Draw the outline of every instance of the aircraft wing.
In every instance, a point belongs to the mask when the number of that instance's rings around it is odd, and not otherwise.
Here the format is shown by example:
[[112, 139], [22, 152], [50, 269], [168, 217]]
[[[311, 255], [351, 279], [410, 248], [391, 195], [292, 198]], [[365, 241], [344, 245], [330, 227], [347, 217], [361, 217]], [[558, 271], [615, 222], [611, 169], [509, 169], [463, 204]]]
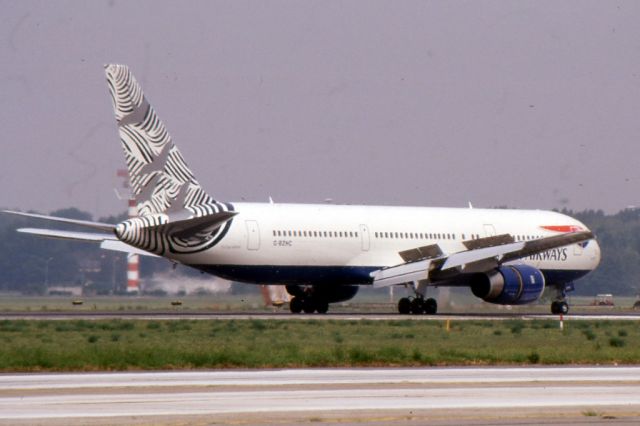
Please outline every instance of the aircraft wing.
[[417, 261], [404, 263], [393, 267], [378, 270], [371, 273], [371, 275], [374, 279], [373, 286], [377, 288], [403, 284], [415, 281], [420, 281], [426, 279], [427, 277], [434, 259], [424, 259]]
[[19, 228], [17, 232], [32, 234], [44, 237], [51, 238], [69, 240], [91, 242], [99, 242], [102, 249], [154, 257], [158, 257], [156, 255], [134, 247], [117, 240], [114, 234], [81, 232], [45, 229], [33, 228]]
[[475, 272], [481, 272], [491, 270], [503, 263], [519, 259], [552, 249], [586, 241], [595, 238], [591, 231], [578, 231], [534, 240], [517, 242], [509, 235], [503, 235], [465, 242], [467, 249], [453, 254], [434, 253], [429, 257], [417, 260], [415, 256], [405, 256], [409, 252], [422, 252], [421, 248], [402, 252], [401, 256], [408, 262], [374, 271], [369, 275], [373, 278], [373, 284], [376, 288], [408, 283], [415, 281], [431, 281], [432, 276], [438, 272], [444, 271], [464, 273], [471, 269]]

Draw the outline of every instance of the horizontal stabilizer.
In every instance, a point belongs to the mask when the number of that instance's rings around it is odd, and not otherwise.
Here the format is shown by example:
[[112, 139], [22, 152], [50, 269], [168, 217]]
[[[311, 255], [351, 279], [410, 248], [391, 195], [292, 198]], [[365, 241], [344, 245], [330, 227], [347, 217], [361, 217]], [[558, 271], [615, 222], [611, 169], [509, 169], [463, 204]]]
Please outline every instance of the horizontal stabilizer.
[[113, 251], [122, 252], [130, 254], [135, 254], [144, 256], [155, 257], [160, 257], [154, 254], [137, 248], [129, 245], [123, 242], [115, 240], [105, 240], [100, 244], [100, 248], [103, 249]]
[[18, 232], [32, 234], [44, 237], [51, 238], [70, 240], [93, 242], [96, 242], [108, 240], [117, 240], [113, 234], [94, 233], [70, 231], [57, 230], [33, 228], [21, 228], [17, 230]]
[[57, 239], [91, 242], [100, 242], [100, 248], [108, 250], [148, 256], [157, 257], [156, 255], [134, 247], [117, 240], [113, 234], [106, 234], [68, 231], [44, 229], [32, 228], [22, 228], [17, 230], [18, 232], [37, 235], [43, 237]]
[[6, 210], [2, 210], [5, 213], [39, 219], [75, 225], [86, 227], [107, 232], [113, 232], [115, 225], [111, 224], [73, 219], [30, 213]]

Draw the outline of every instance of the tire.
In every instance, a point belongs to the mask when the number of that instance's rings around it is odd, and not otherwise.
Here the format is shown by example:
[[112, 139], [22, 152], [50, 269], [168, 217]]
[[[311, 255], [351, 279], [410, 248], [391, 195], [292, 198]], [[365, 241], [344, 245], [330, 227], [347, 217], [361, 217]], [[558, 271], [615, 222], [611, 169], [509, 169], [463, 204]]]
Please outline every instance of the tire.
[[425, 313], [429, 315], [435, 315], [437, 312], [437, 308], [438, 308], [436, 299], [430, 298], [426, 300], [425, 300], [423, 305]]
[[569, 310], [569, 305], [564, 301], [553, 301], [551, 305], [551, 313], [555, 315], [559, 315], [560, 314], [564, 315], [568, 314]]
[[410, 309], [412, 314], [417, 315], [422, 314], [426, 311], [425, 310], [424, 300], [420, 298], [414, 298], [411, 302]]
[[299, 314], [302, 310], [303, 306], [302, 299], [301, 301], [299, 297], [294, 297], [290, 300], [289, 307], [291, 312], [295, 314]]
[[411, 309], [411, 302], [408, 298], [404, 297], [398, 301], [398, 312], [403, 315], [406, 315], [410, 313]]
[[320, 314], [325, 314], [328, 312], [329, 306], [328, 302], [321, 300], [316, 303], [316, 311]]
[[302, 305], [302, 309], [305, 313], [310, 314], [314, 313], [316, 309], [316, 305], [313, 299], [314, 298], [307, 298], [303, 300]]

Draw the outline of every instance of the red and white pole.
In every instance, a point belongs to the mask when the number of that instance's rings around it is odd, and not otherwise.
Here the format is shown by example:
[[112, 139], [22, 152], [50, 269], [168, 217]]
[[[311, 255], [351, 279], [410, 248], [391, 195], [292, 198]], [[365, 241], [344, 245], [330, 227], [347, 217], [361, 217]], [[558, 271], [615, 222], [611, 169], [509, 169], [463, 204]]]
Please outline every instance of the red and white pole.
[[[127, 293], [139, 293], [139, 256], [136, 254], [128, 254], [127, 285]], [[135, 199], [130, 198], [128, 204], [128, 214], [129, 218], [137, 217], [137, 211]]]

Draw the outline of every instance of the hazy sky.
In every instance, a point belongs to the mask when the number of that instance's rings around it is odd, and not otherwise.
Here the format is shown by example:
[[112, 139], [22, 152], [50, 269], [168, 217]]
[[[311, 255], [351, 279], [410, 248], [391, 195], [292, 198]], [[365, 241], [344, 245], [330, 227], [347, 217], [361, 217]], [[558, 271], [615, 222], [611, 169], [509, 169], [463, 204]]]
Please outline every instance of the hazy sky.
[[640, 202], [640, 2], [476, 1], [350, 1], [186, 1], [99, 1], [0, 1], [0, 131], [3, 149], [0, 158], [0, 207], [48, 211], [73, 205], [97, 215], [119, 213], [125, 208], [112, 189], [121, 185], [115, 172], [124, 165], [103, 71], [104, 62], [128, 63], [205, 190], [222, 201], [240, 201], [321, 202], [327, 198], [350, 204], [458, 206], [508, 206], [524, 208], [601, 208], [610, 213]]

